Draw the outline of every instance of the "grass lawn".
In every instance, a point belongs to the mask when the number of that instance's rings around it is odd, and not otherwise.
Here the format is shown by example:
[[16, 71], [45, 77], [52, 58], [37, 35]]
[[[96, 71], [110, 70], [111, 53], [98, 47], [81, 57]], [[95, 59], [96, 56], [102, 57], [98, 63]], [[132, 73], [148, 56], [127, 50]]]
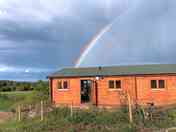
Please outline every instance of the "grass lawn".
[[19, 104], [25, 102], [33, 102], [35, 99], [35, 92], [31, 91], [25, 92], [20, 92], [16, 91], [18, 92], [0, 92], [0, 111], [10, 111], [14, 108]]
[[34, 92], [32, 91], [14, 91], [12, 92], [0, 92], [0, 94], [11, 95], [21, 96], [28, 95]]

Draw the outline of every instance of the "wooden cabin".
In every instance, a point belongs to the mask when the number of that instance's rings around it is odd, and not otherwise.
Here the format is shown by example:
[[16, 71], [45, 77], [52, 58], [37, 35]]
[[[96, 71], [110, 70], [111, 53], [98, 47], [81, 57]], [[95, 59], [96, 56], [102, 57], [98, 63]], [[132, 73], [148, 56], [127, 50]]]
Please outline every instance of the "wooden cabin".
[[58, 106], [61, 105], [71, 105], [80, 107], [82, 105], [90, 104], [101, 107], [117, 107], [123, 105], [126, 101], [126, 95], [129, 94], [133, 105], [137, 104], [142, 105], [146, 105], [152, 103], [157, 106], [173, 105], [176, 104], [176, 64], [158, 64], [154, 65], [148, 65], [126, 66], [100, 67], [84, 68], [66, 68], [59, 71], [53, 74], [48, 77], [50, 81], [50, 90], [51, 98], [54, 104]]

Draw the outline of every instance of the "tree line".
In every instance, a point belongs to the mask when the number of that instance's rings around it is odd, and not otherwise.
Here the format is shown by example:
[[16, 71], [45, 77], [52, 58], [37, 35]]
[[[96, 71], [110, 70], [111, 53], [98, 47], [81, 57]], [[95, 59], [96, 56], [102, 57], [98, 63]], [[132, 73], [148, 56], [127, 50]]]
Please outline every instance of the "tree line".
[[45, 89], [49, 86], [48, 81], [40, 81], [42, 80], [35, 82], [26, 82], [20, 81], [22, 82], [18, 81], [14, 81], [4, 80], [0, 80], [0, 92], [4, 92], [17, 91], [31, 91], [36, 89], [38, 90], [42, 90], [42, 87]]

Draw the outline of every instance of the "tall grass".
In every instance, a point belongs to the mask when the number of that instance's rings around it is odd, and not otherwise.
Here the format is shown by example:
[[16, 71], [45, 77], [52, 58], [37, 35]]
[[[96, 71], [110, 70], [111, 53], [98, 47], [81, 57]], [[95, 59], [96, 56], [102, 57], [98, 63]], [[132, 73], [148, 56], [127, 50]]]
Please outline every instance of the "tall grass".
[[46, 115], [44, 122], [40, 122], [40, 120], [36, 120], [24, 122], [23, 126], [18, 129], [18, 132], [24, 132], [22, 131], [31, 132], [61, 132], [59, 131], [68, 132], [98, 132], [96, 131], [105, 132], [111, 132], [115, 131], [122, 132], [131, 132], [135, 131], [135, 127], [132, 125], [128, 123], [127, 113], [121, 110], [113, 111], [100, 110], [96, 109], [92, 110], [78, 110], [74, 111], [74, 113], [72, 117], [70, 115], [70, 110], [67, 108], [58, 108], [51, 112]]
[[176, 112], [175, 108], [170, 109], [157, 113], [161, 115], [160, 116], [159, 118], [153, 118], [152, 120], [146, 119], [141, 118], [141, 116], [138, 112], [134, 112], [133, 115], [134, 119], [134, 123], [133, 124], [129, 124], [128, 113], [127, 109], [122, 108], [120, 109], [109, 111], [111, 110], [99, 109], [95, 109], [97, 108], [86, 110], [74, 110], [73, 115], [72, 117], [70, 114], [70, 109], [68, 108], [56, 108], [51, 112], [47, 113], [44, 117], [44, 121], [40, 121], [40, 119], [39, 118], [29, 119], [24, 120], [20, 122], [13, 121], [13, 120], [3, 125], [0, 125], [0, 131], [5, 132], [138, 132], [142, 129], [147, 128], [150, 132], [164, 128], [172, 127], [176, 125]]
[[[157, 130], [164, 128], [168, 128], [171, 127], [176, 126], [176, 112], [175, 108], [172, 108], [164, 110], [159, 110], [158, 112], [157, 108], [154, 114], [153, 112], [153, 118], [151, 119], [147, 118], [147, 119], [143, 118], [143, 114], [142, 116], [138, 111], [134, 111], [133, 115], [134, 121], [133, 125], [129, 123], [128, 114], [128, 110], [125, 108], [123, 108], [111, 111], [102, 109], [98, 109], [82, 110], [78, 110], [74, 111], [74, 113], [72, 117], [70, 115], [70, 110], [67, 108], [63, 108], [61, 109], [60, 108], [56, 109], [47, 115], [43, 124], [41, 122], [37, 122], [40, 124], [38, 128], [39, 132], [43, 130], [47, 132], [53, 130], [53, 132], [56, 132], [60, 130], [64, 131], [87, 132], [97, 132], [95, 131], [104, 132], [133, 132], [141, 130], [139, 129], [147, 128], [154, 131]], [[23, 126], [23, 130], [27, 129], [25, 128], [31, 129], [32, 126], [28, 125], [28, 123]], [[35, 130], [31, 130], [33, 131], [35, 132]]]
[[[128, 109], [125, 107], [119, 109], [111, 110], [93, 108], [86, 110], [84, 110], [74, 109], [72, 117], [69, 108], [62, 107], [64, 108], [54, 108], [52, 112], [46, 113], [44, 117], [44, 121], [40, 121], [40, 118], [38, 117], [31, 119], [25, 119], [20, 122], [13, 120], [3, 124], [0, 124], [0, 132], [55, 132], [140, 132], [141, 128], [142, 129], [148, 128], [150, 132], [163, 128], [165, 128], [172, 127], [176, 125], [176, 109], [174, 108], [158, 111], [154, 114], [152, 119], [146, 118], [148, 119], [146, 119], [140, 109], [135, 110], [137, 111], [133, 111], [133, 117], [134, 121], [133, 124], [129, 123], [128, 114]], [[3, 96], [4, 99], [8, 98], [7, 96]]]

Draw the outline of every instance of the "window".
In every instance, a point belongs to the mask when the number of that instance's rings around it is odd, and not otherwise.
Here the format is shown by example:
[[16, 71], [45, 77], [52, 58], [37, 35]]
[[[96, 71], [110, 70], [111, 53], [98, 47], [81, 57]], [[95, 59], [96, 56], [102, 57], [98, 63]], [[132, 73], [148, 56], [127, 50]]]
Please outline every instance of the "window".
[[157, 88], [161, 89], [159, 88], [165, 88], [165, 80], [151, 80], [151, 88], [154, 89], [159, 89]]
[[110, 80], [109, 83], [109, 88], [112, 89], [120, 89], [121, 87], [121, 81], [119, 80]]
[[63, 84], [63, 89], [68, 89], [68, 81], [64, 81]]
[[159, 80], [159, 88], [165, 88], [165, 81], [163, 80]]
[[58, 81], [58, 89], [68, 89], [69, 86], [68, 81]]
[[62, 89], [62, 81], [58, 81], [58, 89]]
[[151, 88], [156, 89], [157, 87], [157, 80], [151, 80]]
[[112, 81], [111, 79], [109, 82], [109, 88], [113, 89], [114, 87], [115, 89], [114, 83], [113, 79]]
[[121, 81], [120, 80], [116, 80], [116, 88], [119, 89], [121, 88]]

